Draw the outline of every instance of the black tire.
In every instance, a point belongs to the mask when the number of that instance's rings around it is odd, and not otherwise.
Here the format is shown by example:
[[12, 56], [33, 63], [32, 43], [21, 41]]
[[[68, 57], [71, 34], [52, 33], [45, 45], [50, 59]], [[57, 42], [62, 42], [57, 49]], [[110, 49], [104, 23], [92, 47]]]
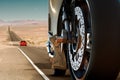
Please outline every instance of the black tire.
[[66, 72], [66, 70], [56, 69], [54, 71], [54, 76], [64, 76]]
[[[120, 42], [120, 23], [119, 25], [120, 18], [120, 5], [117, 1], [111, 0], [105, 0], [107, 1], [99, 0], [92, 0], [92, 2], [89, 0], [89, 3], [88, 1], [91, 10], [92, 30], [92, 43], [93, 41], [92, 47], [92, 51], [91, 55], [90, 60], [88, 71], [86, 77], [87, 80], [115, 80], [119, 72], [120, 66], [120, 62], [119, 64], [120, 58], [120, 52], [119, 48]], [[118, 13], [118, 15], [113, 15], [114, 13]], [[107, 7], [106, 5], [107, 3]], [[118, 5], [119, 7], [117, 7]]]
[[[78, 6], [79, 6], [82, 11], [84, 19], [85, 24], [85, 28], [84, 37], [85, 37], [84, 42], [85, 40], [83, 54], [82, 58], [80, 62], [80, 66], [74, 68], [73, 64], [74, 64], [72, 60], [75, 56], [77, 52], [72, 51], [72, 46], [73, 48], [75, 47], [76, 49], [76, 45], [80, 45], [78, 44], [82, 42], [76, 42], [76, 44], [72, 43], [69, 43], [68, 46], [68, 55], [67, 53], [68, 66], [70, 70], [72, 77], [73, 80], [83, 79], [88, 80], [115, 80], [119, 72], [120, 65], [119, 61], [120, 55], [119, 44], [120, 46], [120, 31], [119, 33], [120, 28], [119, 26], [120, 16], [116, 16], [115, 14], [115, 18], [117, 19], [113, 20], [113, 13], [111, 12], [115, 12], [120, 14], [119, 8], [114, 5], [118, 5], [116, 1], [108, 0], [103, 2], [102, 0], [100, 1], [93, 0], [91, 3], [89, 0], [88, 1], [87, 3], [86, 0], [75, 0], [74, 7]], [[87, 36], [86, 36], [90, 27], [87, 26], [91, 26], [91, 30], [92, 29], [90, 34], [92, 35], [92, 47], [90, 51], [91, 52], [88, 52], [86, 47], [87, 45]], [[89, 17], [89, 14], [88, 4], [89, 2], [90, 14], [91, 12], [91, 17]], [[73, 28], [72, 29], [73, 33], [75, 33], [78, 31]], [[73, 17], [71, 20], [71, 23], [74, 24], [74, 20], [73, 22], [72, 19], [75, 20]], [[83, 62], [87, 60], [87, 66]], [[106, 3], [111, 8], [106, 7]], [[75, 35], [71, 33], [70, 36], [74, 36]], [[84, 67], [88, 67], [85, 70]], [[73, 9], [71, 8], [73, 11], [74, 13], [74, 8]], [[72, 55], [72, 57], [71, 59], [70, 55]], [[89, 22], [89, 20], [91, 21], [93, 22]], [[102, 3], [102, 7], [101, 5]], [[111, 6], [112, 4], [112, 8]], [[88, 13], [86, 13], [87, 11]], [[76, 41], [78, 41], [77, 39]], [[105, 8], [107, 9], [104, 9]], [[106, 11], [107, 10], [109, 11]], [[90, 23], [92, 24], [89, 24]]]

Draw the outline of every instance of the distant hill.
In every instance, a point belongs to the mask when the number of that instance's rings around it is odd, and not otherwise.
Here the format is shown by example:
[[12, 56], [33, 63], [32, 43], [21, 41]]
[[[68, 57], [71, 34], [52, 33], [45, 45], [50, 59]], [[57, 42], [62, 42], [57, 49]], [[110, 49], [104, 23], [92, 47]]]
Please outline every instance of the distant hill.
[[15, 26], [13, 25], [44, 25], [42, 26], [46, 25], [44, 26], [48, 25], [48, 22], [46, 21], [33, 20], [22, 20], [10, 21], [6, 22], [2, 20], [0, 20], [0, 26], [2, 26], [9, 25], [7, 26], [11, 25]]
[[0, 25], [6, 23], [2, 20], [0, 20]]
[[0, 23], [3, 23], [5, 21], [1, 20], [0, 19]]

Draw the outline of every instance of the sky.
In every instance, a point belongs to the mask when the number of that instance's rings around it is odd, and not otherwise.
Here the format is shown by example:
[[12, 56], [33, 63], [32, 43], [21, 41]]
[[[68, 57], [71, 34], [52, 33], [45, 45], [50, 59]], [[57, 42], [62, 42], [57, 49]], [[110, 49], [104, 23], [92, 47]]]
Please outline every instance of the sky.
[[48, 0], [0, 0], [0, 20], [8, 21], [23, 20], [47, 20], [48, 18]]

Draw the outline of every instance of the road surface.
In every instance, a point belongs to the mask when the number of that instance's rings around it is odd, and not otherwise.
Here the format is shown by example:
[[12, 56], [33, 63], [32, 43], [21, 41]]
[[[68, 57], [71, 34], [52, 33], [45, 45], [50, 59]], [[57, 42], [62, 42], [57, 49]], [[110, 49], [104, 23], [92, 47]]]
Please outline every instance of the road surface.
[[[33, 62], [47, 77], [51, 80], [72, 80], [70, 78], [70, 74], [68, 70], [67, 71], [65, 76], [56, 76], [58, 77], [53, 76], [54, 71], [55, 70], [51, 69], [51, 65], [50, 64], [48, 55], [45, 47], [32, 47], [28, 46], [22, 47], [18, 45], [17, 48], [18, 46], [20, 50], [21, 49]], [[19, 36], [12, 31], [10, 31], [8, 32], [10, 36], [9, 36], [11, 41], [14, 42], [14, 41], [18, 41], [22, 40]], [[40, 80], [38, 79], [40, 78], [36, 79], [34, 80]], [[15, 43], [14, 45], [16, 46]]]
[[2, 45], [0, 45], [5, 47], [3, 48], [4, 47], [0, 47], [0, 80], [43, 80], [43, 79], [31, 65], [28, 61], [20, 52], [17, 48], [18, 47], [6, 46]]

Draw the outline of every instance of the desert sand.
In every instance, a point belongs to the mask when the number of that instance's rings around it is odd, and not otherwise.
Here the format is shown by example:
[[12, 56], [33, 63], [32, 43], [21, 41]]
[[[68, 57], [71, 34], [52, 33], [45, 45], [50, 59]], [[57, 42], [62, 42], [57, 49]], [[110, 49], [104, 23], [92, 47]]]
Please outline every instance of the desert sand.
[[26, 41], [27, 41], [28, 45], [31, 46], [41, 47], [45, 47], [45, 44], [47, 40], [47, 35], [48, 29], [47, 25], [40, 25], [36, 24], [33, 24], [29, 25], [22, 25], [10, 26], [10, 30], [11, 30], [16, 33], [19, 37]]
[[34, 23], [24, 24], [20, 24], [8, 25], [4, 25], [0, 26], [0, 47], [6, 46], [9, 45], [10, 41], [11, 42], [9, 38], [8, 29], [9, 26], [10, 28], [10, 30], [14, 32], [23, 40], [27, 41], [28, 46], [44, 47], [46, 46], [47, 36], [48, 38], [47, 34], [48, 30], [48, 25], [46, 21], [45, 23], [40, 24], [42, 23], [38, 23], [32, 24]]

